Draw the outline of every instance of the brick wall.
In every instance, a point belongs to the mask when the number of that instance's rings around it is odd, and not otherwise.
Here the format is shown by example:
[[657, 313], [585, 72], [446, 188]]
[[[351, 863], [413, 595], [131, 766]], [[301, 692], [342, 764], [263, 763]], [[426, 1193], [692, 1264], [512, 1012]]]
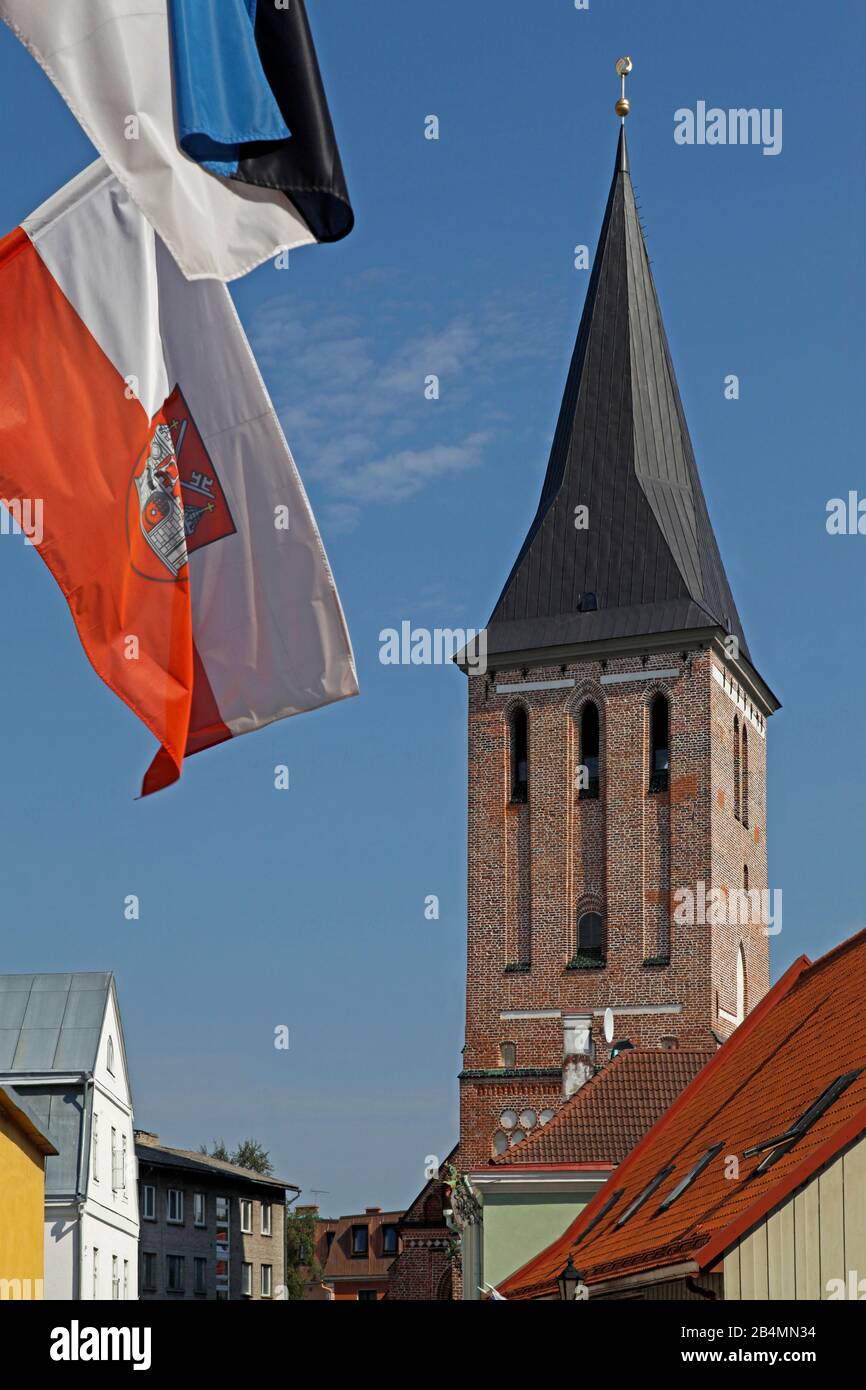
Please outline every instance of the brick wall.
[[[767, 938], [760, 927], [681, 926], [672, 921], [672, 895], [682, 887], [742, 884], [743, 863], [748, 865], [750, 888], [766, 887], [765, 739], [749, 721], [749, 826], [733, 818], [733, 722], [738, 699], [712, 676], [723, 664], [706, 646], [693, 650], [511, 669], [469, 678], [468, 962], [466, 1040], [461, 1096], [460, 1165], [463, 1171], [488, 1161], [500, 1111], [556, 1109], [560, 1105], [563, 1034], [561, 1017], [500, 1021], [501, 1011], [547, 1011], [591, 1015], [595, 1060], [608, 1056], [601, 1029], [604, 1008], [677, 1006], [677, 1011], [617, 1017], [616, 1035], [648, 1047], [674, 1036], [682, 1046], [712, 1046], [712, 1029], [724, 1036], [731, 1029], [716, 1012], [735, 988], [736, 953], [743, 938], [750, 1008], [768, 988]], [[589, 698], [600, 708], [601, 778], [599, 800], [579, 796], [580, 711]], [[650, 703], [659, 691], [670, 700], [670, 775], [668, 791], [649, 795]], [[518, 702], [529, 712], [529, 796], [527, 804], [510, 803], [510, 715]], [[606, 963], [600, 968], [571, 969], [578, 911], [600, 910], [606, 929]], [[574, 680], [573, 687], [498, 694], [495, 686]], [[517, 1044], [515, 1068], [504, 1071], [498, 1050], [503, 1040]]]

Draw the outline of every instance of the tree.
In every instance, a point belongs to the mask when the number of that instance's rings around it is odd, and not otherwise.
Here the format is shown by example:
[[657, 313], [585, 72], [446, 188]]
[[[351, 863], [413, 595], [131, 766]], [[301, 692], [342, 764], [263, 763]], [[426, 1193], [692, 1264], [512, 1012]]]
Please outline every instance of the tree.
[[264, 1176], [272, 1176], [273, 1166], [270, 1160], [269, 1154], [259, 1142], [247, 1137], [231, 1154], [223, 1140], [213, 1140], [210, 1151], [205, 1144], [200, 1146], [199, 1153], [257, 1172]]
[[303, 1299], [305, 1285], [309, 1282], [318, 1283], [322, 1280], [323, 1271], [316, 1255], [317, 1229], [317, 1220], [314, 1212], [293, 1212], [287, 1213], [286, 1226], [286, 1274], [285, 1279], [288, 1301], [299, 1301]]
[[213, 1139], [211, 1148], [209, 1151], [206, 1145], [200, 1145], [199, 1153], [224, 1161], [229, 1162], [233, 1161], [224, 1141], [221, 1139], [218, 1141]]
[[269, 1154], [260, 1143], [248, 1137], [238, 1146], [233, 1155], [231, 1161], [237, 1165], [255, 1171], [264, 1176], [271, 1176], [273, 1172], [273, 1166], [270, 1160]]

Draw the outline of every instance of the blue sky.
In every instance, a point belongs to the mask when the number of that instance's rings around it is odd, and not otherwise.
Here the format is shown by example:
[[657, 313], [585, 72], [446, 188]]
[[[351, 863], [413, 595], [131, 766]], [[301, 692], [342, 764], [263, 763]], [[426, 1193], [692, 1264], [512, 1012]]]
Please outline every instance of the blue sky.
[[[269, 1148], [278, 1171], [334, 1213], [407, 1203], [422, 1184], [425, 1154], [446, 1154], [457, 1134], [456, 1078], [462, 1046], [465, 914], [465, 680], [454, 669], [380, 666], [378, 632], [406, 620], [433, 628], [484, 625], [535, 508], [588, 276], [572, 265], [575, 244], [595, 245], [616, 150], [614, 59], [631, 52], [629, 150], [659, 293], [712, 517], [754, 657], [785, 706], [769, 726], [769, 881], [784, 892], [784, 931], [770, 943], [776, 976], [802, 950], [816, 956], [866, 922], [863, 603], [866, 536], [828, 537], [826, 501], [866, 487], [863, 464], [864, 140], [855, 69], [866, 26], [862, 8], [777, 0], [704, 5], [559, 1], [361, 5], [311, 0], [309, 7], [358, 221], [346, 243], [294, 252], [287, 272], [264, 266], [233, 289], [313, 502], [348, 616], [362, 683], [361, 699], [283, 723], [190, 761], [179, 786], [141, 803], [133, 799], [154, 747], [148, 733], [90, 671], [61, 596], [35, 552], [14, 536], [0, 537], [3, 905], [2, 971], [113, 969], [118, 977], [138, 1122], [179, 1147], [254, 1135]], [[7, 231], [90, 160], [90, 145], [41, 72], [5, 29], [0, 34], [0, 225]], [[772, 159], [753, 147], [676, 146], [673, 111], [697, 104], [783, 108], [783, 152]], [[289, 764], [291, 791], [273, 790], [274, 764]], [[140, 921], [124, 920], [124, 896], [141, 896]], [[426, 374], [441, 376], [441, 400], [424, 400]], [[741, 399], [724, 400], [726, 374], [740, 376]], [[289, 1052], [272, 1048], [276, 1025], [290, 1028]], [[440, 896], [440, 920], [424, 919], [426, 895]], [[428, 114], [441, 121], [439, 142], [423, 139]]]

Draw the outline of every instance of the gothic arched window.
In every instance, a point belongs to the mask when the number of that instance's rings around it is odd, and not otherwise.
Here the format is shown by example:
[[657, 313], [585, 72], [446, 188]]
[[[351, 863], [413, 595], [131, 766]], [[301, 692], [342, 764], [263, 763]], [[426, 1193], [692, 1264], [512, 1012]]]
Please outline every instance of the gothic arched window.
[[605, 958], [604, 932], [602, 915], [597, 912], [593, 911], [582, 912], [578, 919], [577, 925], [576, 956], [603, 963]]
[[579, 796], [584, 799], [597, 799], [599, 795], [600, 779], [600, 727], [598, 706], [593, 702], [588, 700], [583, 706], [580, 719], [580, 763], [586, 770], [586, 785], [580, 787]]
[[668, 790], [670, 761], [669, 740], [669, 702], [663, 694], [659, 694], [653, 699], [650, 709], [650, 773], [649, 790], [651, 794]]
[[528, 798], [528, 722], [527, 713], [524, 707], [519, 706], [514, 709], [511, 718], [511, 785], [510, 798], [512, 802], [526, 802]]
[[748, 806], [749, 788], [748, 741], [745, 719], [742, 724], [741, 743], [741, 819], [744, 827], [749, 828], [749, 810]]
[[740, 733], [738, 716], [735, 716], [733, 726], [733, 770], [734, 792], [734, 814], [736, 819], [741, 819], [741, 775], [740, 752]]

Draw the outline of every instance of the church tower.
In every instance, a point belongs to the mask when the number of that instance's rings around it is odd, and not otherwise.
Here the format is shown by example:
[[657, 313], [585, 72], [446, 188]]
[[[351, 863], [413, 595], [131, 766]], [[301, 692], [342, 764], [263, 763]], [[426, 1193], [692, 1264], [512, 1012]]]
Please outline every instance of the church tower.
[[487, 626], [487, 671], [465, 667], [469, 683], [468, 958], [466, 1037], [461, 1085], [460, 1167], [475, 1169], [546, 1121], [612, 1052], [603, 1030], [606, 1009], [613, 1010], [614, 1042], [657, 1048], [710, 1046], [725, 1038], [768, 989], [768, 923], [762, 909], [767, 881], [765, 760], [767, 721], [779, 704], [754, 666], [708, 515], [635, 203], [623, 122], [613, 178], [538, 509]]

